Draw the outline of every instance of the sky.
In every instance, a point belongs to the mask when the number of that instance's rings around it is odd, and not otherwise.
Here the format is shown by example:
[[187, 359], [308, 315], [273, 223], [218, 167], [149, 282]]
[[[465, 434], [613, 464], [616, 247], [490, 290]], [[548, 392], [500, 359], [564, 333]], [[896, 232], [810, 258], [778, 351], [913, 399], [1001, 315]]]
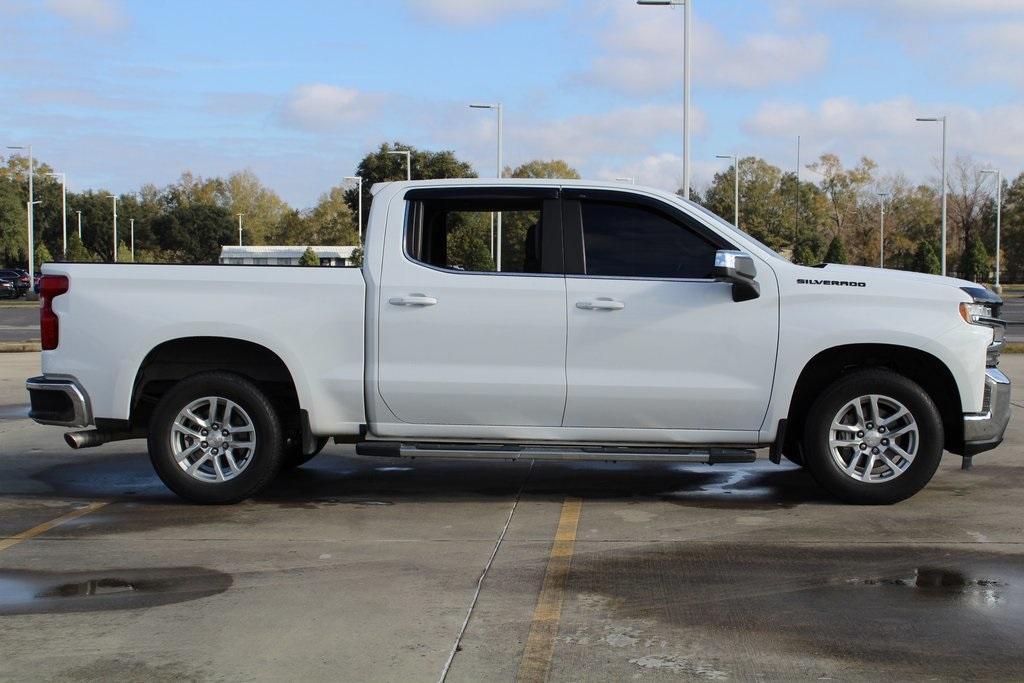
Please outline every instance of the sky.
[[[505, 163], [515, 165], [536, 158], [565, 158], [588, 179], [636, 178], [638, 183], [675, 190], [681, 182], [683, 11], [679, 8], [638, 6], [631, 0], [187, 0], [0, 0], [0, 145], [33, 143], [37, 157], [68, 174], [69, 187], [131, 192], [144, 183], [168, 184], [186, 169], [207, 177], [249, 168], [293, 206], [307, 207], [354, 170], [361, 157], [387, 139], [430, 149], [451, 149], [483, 175], [495, 174], [496, 115], [467, 107], [470, 102], [502, 102], [505, 115]], [[941, 140], [940, 126], [914, 122], [916, 116], [948, 115], [951, 155], [966, 154], [1015, 176], [1024, 169], [1024, 0], [693, 0], [693, 184], [699, 188], [730, 164], [716, 154], [758, 155], [789, 170], [796, 167], [796, 137], [801, 135], [804, 164], [824, 152], [838, 153], [851, 166], [864, 154], [878, 162], [882, 174], [903, 173], [918, 182], [935, 179]]]

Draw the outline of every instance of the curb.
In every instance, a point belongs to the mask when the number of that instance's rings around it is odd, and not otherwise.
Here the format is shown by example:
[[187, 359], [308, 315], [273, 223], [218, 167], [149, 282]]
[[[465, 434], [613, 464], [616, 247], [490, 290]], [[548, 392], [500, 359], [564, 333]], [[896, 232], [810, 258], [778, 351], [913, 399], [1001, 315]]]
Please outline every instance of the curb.
[[0, 353], [38, 352], [41, 351], [41, 346], [39, 340], [29, 340], [22, 342], [0, 342]]

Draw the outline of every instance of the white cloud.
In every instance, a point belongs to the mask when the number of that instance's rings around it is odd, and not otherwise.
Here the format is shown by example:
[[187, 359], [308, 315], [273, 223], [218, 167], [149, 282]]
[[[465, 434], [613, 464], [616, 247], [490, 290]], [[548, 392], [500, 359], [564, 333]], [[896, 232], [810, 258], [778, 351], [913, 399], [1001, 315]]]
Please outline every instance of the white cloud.
[[1024, 0], [816, 0], [815, 5], [822, 6], [840, 6], [853, 7], [869, 12], [875, 13], [881, 10], [914, 13], [918, 18], [930, 16], [939, 13], [976, 15], [983, 13], [995, 14], [1024, 12]]
[[553, 3], [549, 0], [407, 0], [408, 4], [421, 16], [446, 23], [460, 25], [468, 25], [486, 23], [514, 14], [527, 13], [552, 9]]
[[381, 100], [380, 96], [362, 93], [358, 90], [326, 84], [318, 83], [298, 86], [289, 96], [281, 113], [281, 120], [288, 125], [313, 132], [329, 132], [360, 121], [364, 119], [376, 110]]
[[120, 29], [127, 25], [128, 19], [120, 4], [112, 0], [45, 0], [45, 6], [57, 15], [78, 26], [94, 30], [109, 31]]
[[834, 152], [851, 161], [864, 154], [879, 162], [882, 172], [902, 171], [920, 180], [932, 175], [939, 152], [940, 134], [937, 124], [918, 123], [914, 120], [920, 116], [948, 115], [950, 155], [968, 154], [1011, 170], [1017, 169], [1024, 154], [1024, 103], [979, 109], [956, 105], [924, 104], [905, 97], [882, 101], [864, 103], [845, 98], [827, 99], [816, 108], [782, 103], [767, 103], [746, 123], [746, 130], [754, 137], [764, 140], [784, 140], [786, 145], [799, 134], [804, 138], [807, 159], [823, 152]]
[[[702, 84], [738, 87], [746, 89], [765, 88], [781, 84], [798, 82], [823, 69], [828, 61], [830, 42], [825, 34], [760, 32], [730, 39], [715, 27], [695, 18], [693, 32], [693, 77]], [[662, 91], [681, 80], [683, 49], [681, 21], [671, 20], [680, 15], [663, 8], [643, 10], [629, 5], [614, 5], [609, 16], [613, 18], [602, 30], [599, 41], [605, 49], [581, 77], [586, 82], [603, 84], [625, 92], [641, 95]]]

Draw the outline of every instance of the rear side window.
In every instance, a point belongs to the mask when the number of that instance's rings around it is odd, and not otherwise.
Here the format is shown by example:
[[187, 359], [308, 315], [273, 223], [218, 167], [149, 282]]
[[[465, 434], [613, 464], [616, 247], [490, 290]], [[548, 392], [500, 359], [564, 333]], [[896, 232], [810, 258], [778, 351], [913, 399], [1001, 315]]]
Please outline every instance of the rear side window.
[[458, 199], [443, 198], [412, 201], [406, 240], [407, 253], [415, 260], [442, 269], [467, 272], [542, 273], [541, 262], [543, 247], [544, 203], [543, 199], [505, 198], [478, 198]]
[[712, 277], [715, 254], [718, 247], [682, 223], [650, 208], [624, 203], [584, 200], [580, 202], [586, 275], [643, 278], [703, 279]]

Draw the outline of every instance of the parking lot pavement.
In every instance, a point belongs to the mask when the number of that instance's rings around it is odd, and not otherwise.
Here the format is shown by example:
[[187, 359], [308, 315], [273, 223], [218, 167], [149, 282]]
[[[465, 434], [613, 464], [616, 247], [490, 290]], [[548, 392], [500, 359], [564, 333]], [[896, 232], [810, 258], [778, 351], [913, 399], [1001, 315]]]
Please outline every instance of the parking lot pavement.
[[[803, 471], [792, 466], [703, 467], [674, 465], [481, 463], [361, 458], [336, 445], [302, 469], [283, 475], [266, 494], [238, 506], [202, 507], [183, 504], [165, 490], [150, 469], [140, 441], [73, 453], [62, 444], [61, 432], [13, 416], [0, 420], [0, 679], [437, 680], [457, 639], [484, 569], [507, 522], [508, 526], [448, 674], [452, 681], [714, 678], [1019, 678], [1024, 666], [1024, 521], [1024, 411], [1016, 407], [1007, 442], [966, 472], [948, 455], [930, 487], [910, 501], [891, 507], [849, 507], [827, 500]], [[34, 354], [0, 356], [0, 406], [25, 402], [15, 387], [37, 369]], [[1017, 381], [1024, 382], [1024, 356], [1008, 356], [1002, 366]]]
[[4, 305], [4, 302], [0, 302], [0, 341], [23, 341], [39, 339], [39, 311], [37, 305]]

